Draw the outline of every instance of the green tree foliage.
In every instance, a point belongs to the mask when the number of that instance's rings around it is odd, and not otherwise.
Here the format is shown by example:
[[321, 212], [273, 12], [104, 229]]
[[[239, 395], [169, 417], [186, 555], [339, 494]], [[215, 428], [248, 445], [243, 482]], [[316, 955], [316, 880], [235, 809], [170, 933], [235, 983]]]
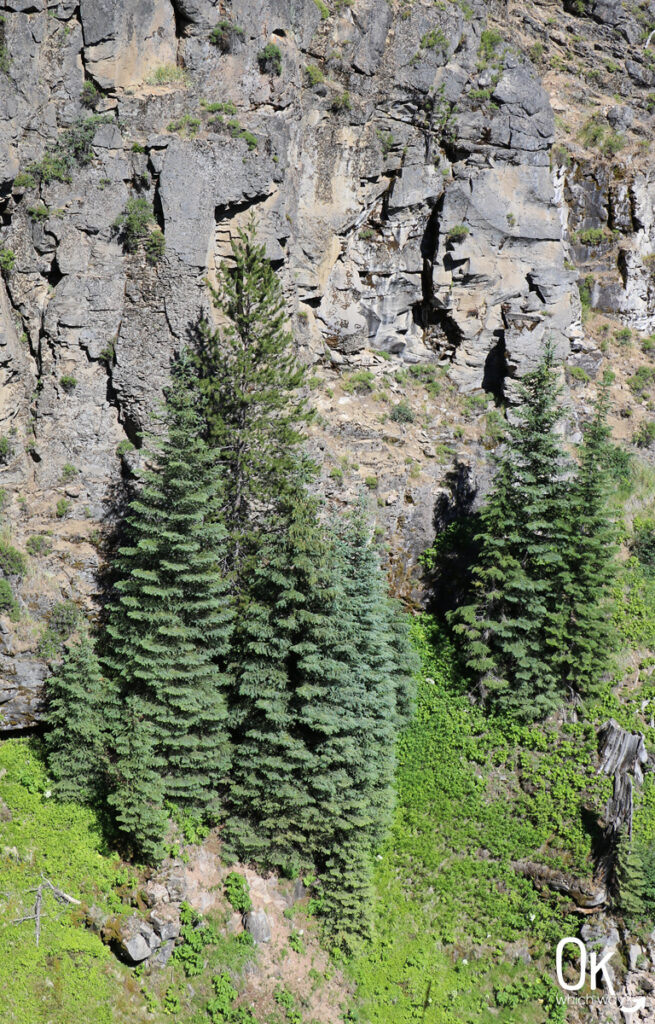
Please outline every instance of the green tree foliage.
[[480, 552], [474, 570], [473, 601], [458, 608], [450, 615], [455, 634], [462, 639], [465, 661], [477, 680], [481, 693], [497, 708], [527, 718], [542, 718], [559, 705], [561, 682], [557, 669], [557, 658], [563, 632], [562, 583], [566, 569], [563, 550], [567, 535], [567, 495], [566, 474], [571, 471], [555, 429], [561, 416], [557, 401], [559, 393], [552, 350], [548, 349], [536, 369], [524, 377], [519, 387], [520, 405], [514, 422], [508, 425], [506, 443], [497, 460], [497, 473], [491, 493], [480, 515]]
[[112, 717], [113, 733], [112, 746], [113, 762], [108, 773], [109, 789], [106, 802], [113, 813], [115, 826], [128, 853], [150, 863], [156, 863], [163, 858], [165, 850], [163, 841], [167, 826], [167, 815], [163, 808], [166, 795], [164, 780], [165, 762], [159, 752], [156, 732], [152, 720], [152, 709], [145, 704], [140, 693], [129, 693], [120, 698], [120, 707]]
[[[153, 752], [153, 762], [160, 766], [161, 797], [192, 810], [214, 813], [217, 789], [229, 763], [225, 695], [228, 679], [221, 666], [228, 652], [232, 623], [232, 611], [222, 570], [225, 559], [225, 529], [216, 522], [220, 483], [214, 460], [202, 438], [196, 381], [185, 359], [174, 370], [162, 415], [164, 436], [150, 438], [152, 466], [141, 473], [142, 488], [127, 514], [128, 542], [119, 552], [115, 602], [107, 625], [108, 645], [106, 664], [128, 712], [119, 725], [119, 734], [134, 729]], [[115, 806], [125, 808], [126, 801], [138, 801], [138, 770], [132, 778], [122, 765], [125, 758], [130, 770], [139, 748], [134, 737], [122, 735], [117, 741]]]
[[236, 632], [235, 653], [238, 666], [233, 705], [235, 745], [239, 753], [232, 769], [229, 792], [231, 810], [224, 830], [225, 842], [244, 858], [283, 867], [294, 861], [311, 864], [310, 824], [317, 811], [311, 805], [310, 778], [314, 763], [313, 749], [297, 723], [302, 703], [308, 698], [304, 671], [310, 658], [321, 673], [333, 667], [326, 664], [328, 647], [336, 639], [333, 620], [334, 594], [328, 547], [319, 527], [313, 502], [297, 502], [288, 512], [287, 529], [271, 532], [262, 542], [248, 601]]
[[69, 644], [62, 662], [47, 684], [47, 705], [44, 718], [47, 728], [45, 743], [48, 759], [48, 768], [53, 780], [55, 793], [60, 799], [86, 801], [98, 794], [104, 768], [107, 737], [103, 717], [107, 702], [106, 684], [101, 676], [100, 667], [89, 635], [85, 631], [77, 642]]
[[584, 430], [584, 441], [580, 449], [578, 469], [568, 489], [567, 498], [567, 517], [568, 535], [564, 553], [566, 572], [563, 581], [562, 605], [566, 612], [562, 637], [559, 648], [562, 681], [577, 692], [588, 693], [597, 687], [613, 646], [612, 605], [612, 582], [615, 577], [616, 531], [608, 503], [611, 462], [610, 457], [610, 431], [606, 422], [609, 401], [608, 384], [603, 384], [593, 417]]
[[215, 332], [204, 327], [197, 362], [206, 404], [207, 440], [224, 470], [225, 494], [222, 514], [231, 535], [233, 555], [237, 566], [256, 544], [256, 532], [264, 527], [273, 506], [282, 504], [309, 466], [298, 452], [308, 414], [296, 392], [304, 381], [304, 371], [297, 363], [291, 347], [291, 336], [286, 329], [284, 303], [280, 283], [265, 255], [265, 247], [257, 242], [253, 220], [232, 244], [233, 266], [221, 265], [217, 289], [212, 289], [214, 303], [226, 319], [225, 325]]
[[542, 718], [558, 706], [566, 692], [590, 693], [597, 685], [611, 649], [611, 584], [614, 573], [615, 531], [607, 499], [611, 449], [606, 421], [608, 400], [605, 384], [592, 419], [585, 429], [577, 469], [565, 455], [556, 427], [561, 416], [553, 354], [548, 347], [539, 365], [520, 384], [521, 405], [507, 429], [505, 445], [497, 459], [497, 475], [491, 492], [479, 515], [478, 553], [474, 568], [471, 598], [448, 615], [455, 634], [461, 638], [466, 664], [477, 680], [481, 692], [495, 708], [526, 720]]
[[236, 751], [230, 784], [230, 811], [224, 834], [228, 846], [242, 857], [277, 866], [314, 864], [322, 877], [323, 908], [339, 941], [366, 930], [366, 903], [374, 844], [380, 839], [391, 816], [395, 737], [411, 701], [409, 675], [413, 665], [402, 630], [390, 625], [395, 611], [387, 601], [383, 578], [360, 515], [352, 519], [335, 547], [319, 522], [315, 502], [303, 496], [288, 508], [286, 531], [272, 531], [262, 544], [248, 603], [237, 633], [237, 677], [234, 710]]
[[626, 836], [622, 837], [619, 845], [617, 878], [619, 885], [619, 903], [622, 910], [633, 919], [650, 920], [655, 919], [655, 842], [633, 838]]

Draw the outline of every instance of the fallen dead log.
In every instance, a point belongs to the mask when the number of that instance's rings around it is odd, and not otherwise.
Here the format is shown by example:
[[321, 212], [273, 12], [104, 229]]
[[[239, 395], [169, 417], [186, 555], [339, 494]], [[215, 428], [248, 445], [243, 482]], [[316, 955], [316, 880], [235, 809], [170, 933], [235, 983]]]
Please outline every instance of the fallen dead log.
[[581, 912], [591, 913], [601, 908], [607, 902], [608, 894], [605, 885], [594, 880], [584, 880], [550, 868], [544, 865], [525, 860], [512, 863], [514, 869], [525, 877], [530, 878], [534, 883], [536, 888], [541, 890], [544, 886], [569, 896], [574, 902]]
[[645, 745], [644, 735], [640, 732], [630, 732], [622, 728], [614, 719], [609, 719], [599, 730], [599, 756], [600, 762], [598, 773], [614, 777], [613, 793], [606, 806], [605, 812], [606, 834], [608, 840], [616, 839], [621, 831], [627, 830], [628, 836], [632, 835], [633, 799], [633, 780], [639, 786], [643, 781], [643, 769], [649, 761], [649, 755]]
[[36, 887], [28, 889], [27, 892], [33, 892], [36, 894], [32, 913], [22, 917], [13, 921], [12, 924], [18, 924], [31, 920], [35, 920], [35, 934], [36, 946], [38, 947], [40, 939], [41, 927], [41, 919], [47, 915], [42, 913], [43, 894], [45, 889], [52, 892], [57, 902], [64, 904], [65, 903], [76, 905], [80, 905], [81, 901], [71, 896], [53, 884], [44, 876], [42, 876], [42, 882]]

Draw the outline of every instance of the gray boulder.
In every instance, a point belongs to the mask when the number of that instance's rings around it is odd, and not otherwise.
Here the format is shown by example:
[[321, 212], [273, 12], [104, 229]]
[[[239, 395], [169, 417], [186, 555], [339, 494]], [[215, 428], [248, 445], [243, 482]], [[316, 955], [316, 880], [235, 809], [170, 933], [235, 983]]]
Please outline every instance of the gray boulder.
[[178, 937], [180, 933], [180, 917], [178, 908], [171, 903], [156, 906], [150, 913], [149, 919], [155, 931], [164, 942]]
[[157, 949], [161, 946], [161, 939], [155, 932], [152, 926], [135, 914], [120, 923], [117, 936], [117, 942], [121, 952], [130, 961], [138, 963], [146, 959]]
[[151, 967], [160, 969], [166, 967], [174, 950], [175, 944], [174, 938], [162, 943], [160, 947], [149, 960], [149, 964]]
[[264, 910], [260, 909], [250, 911], [244, 916], [243, 921], [245, 929], [251, 934], [255, 943], [257, 944], [269, 942], [271, 938], [271, 930], [268, 918]]

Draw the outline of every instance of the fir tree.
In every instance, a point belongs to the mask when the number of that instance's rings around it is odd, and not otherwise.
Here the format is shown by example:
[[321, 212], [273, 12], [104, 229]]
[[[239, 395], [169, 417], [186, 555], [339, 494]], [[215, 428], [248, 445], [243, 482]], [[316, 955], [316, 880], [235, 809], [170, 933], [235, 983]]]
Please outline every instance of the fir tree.
[[121, 702], [120, 713], [114, 723], [113, 748], [114, 760], [109, 770], [107, 803], [113, 812], [115, 825], [122, 838], [122, 845], [132, 857], [142, 858], [149, 863], [158, 863], [164, 855], [164, 838], [167, 827], [167, 815], [163, 808], [165, 797], [164, 774], [165, 762], [158, 750], [158, 744], [149, 709], [144, 703], [141, 695], [127, 694]]
[[552, 349], [548, 348], [536, 369], [524, 377], [518, 390], [521, 404], [507, 430], [506, 443], [498, 459], [497, 473], [492, 490], [480, 515], [480, 552], [474, 570], [474, 601], [455, 610], [450, 617], [455, 632], [463, 641], [465, 661], [477, 680], [481, 691], [497, 709], [528, 719], [542, 718], [559, 705], [561, 691], [558, 658], [564, 632], [563, 586], [568, 571], [563, 552], [567, 535], [567, 473], [571, 472], [555, 428], [561, 416]]
[[616, 532], [608, 501], [610, 433], [606, 420], [609, 403], [609, 383], [603, 382], [592, 420], [584, 430], [584, 441], [581, 447], [579, 463], [568, 497], [568, 537], [563, 553], [567, 571], [564, 581], [562, 603], [567, 612], [560, 648], [560, 671], [563, 679], [571, 689], [585, 694], [597, 687], [613, 646], [611, 585], [615, 576]]
[[618, 847], [617, 876], [619, 895], [618, 901], [622, 911], [633, 920], [648, 920], [652, 922], [655, 918], [655, 842], [623, 834], [620, 839]]
[[[390, 825], [394, 799], [395, 746], [399, 728], [406, 722], [413, 702], [413, 673], [417, 664], [409, 645], [405, 618], [388, 598], [386, 583], [361, 504], [344, 522], [335, 551], [336, 588], [333, 621], [337, 634], [331, 650], [343, 674], [340, 689], [322, 689], [318, 676], [310, 699], [304, 702], [302, 720], [317, 734], [324, 730], [322, 741], [316, 746], [315, 803], [319, 811], [331, 806], [333, 813], [317, 820], [318, 849], [326, 852], [319, 860], [324, 906], [333, 940], [349, 947], [355, 934], [366, 935], [369, 929], [370, 881], [373, 851]], [[326, 732], [324, 722], [335, 723]]]
[[323, 534], [317, 523], [315, 503], [303, 498], [286, 510], [287, 530], [271, 532], [262, 542], [248, 600], [241, 615], [235, 642], [237, 665], [233, 705], [234, 738], [238, 754], [229, 779], [230, 812], [224, 831], [225, 844], [243, 858], [271, 865], [311, 864], [313, 850], [310, 823], [317, 818], [310, 787], [315, 761], [309, 737], [303, 734], [298, 722], [302, 698], [297, 691], [305, 681], [296, 668], [299, 657], [315, 657], [322, 668], [324, 646], [317, 646], [317, 634], [322, 634], [323, 645], [332, 637], [331, 616], [334, 605], [333, 581], [329, 569], [329, 554]]
[[214, 333], [204, 326], [197, 361], [206, 406], [207, 440], [223, 468], [225, 483], [223, 517], [232, 538], [232, 551], [235, 564], [240, 566], [255, 543], [258, 528], [263, 528], [273, 506], [282, 502], [298, 486], [298, 479], [312, 471], [309, 461], [298, 452], [308, 414], [297, 392], [304, 380], [304, 370], [296, 362], [290, 333], [286, 330], [284, 302], [280, 282], [266, 257], [264, 245], [257, 243], [253, 218], [232, 244], [233, 266], [224, 263], [219, 270], [217, 289], [212, 288], [213, 301], [226, 322]]
[[[141, 473], [142, 487], [127, 516], [128, 544], [120, 549], [115, 601], [108, 620], [106, 665], [130, 714], [118, 730], [116, 777], [125, 777], [134, 807], [138, 804], [138, 773], [132, 776], [131, 765], [138, 763], [138, 744], [130, 729], [146, 740], [161, 774], [161, 797], [194, 811], [215, 813], [217, 787], [224, 778], [230, 758], [226, 726], [226, 690], [229, 682], [222, 665], [228, 654], [233, 616], [223, 569], [226, 556], [224, 527], [216, 521], [221, 486], [217, 470], [201, 434], [198, 390], [188, 362], [184, 358], [174, 371], [172, 383], [166, 391], [163, 414], [164, 436], [150, 439], [152, 467]], [[155, 787], [148, 783], [152, 794], [147, 798], [155, 808]]]
[[103, 716], [107, 701], [106, 684], [101, 675], [99, 664], [89, 635], [85, 631], [77, 642], [69, 644], [62, 662], [47, 683], [47, 705], [44, 718], [47, 728], [45, 740], [49, 773], [52, 777], [55, 795], [62, 800], [88, 800], [99, 795], [105, 763], [107, 737]]
[[223, 834], [229, 846], [242, 857], [279, 865], [314, 863], [322, 878], [324, 906], [338, 940], [367, 931], [366, 896], [369, 890], [373, 848], [388, 826], [393, 800], [394, 749], [398, 725], [409, 701], [411, 658], [401, 666], [398, 658], [408, 652], [399, 626], [389, 635], [390, 609], [380, 568], [361, 517], [351, 520], [335, 548], [318, 521], [315, 502], [301, 495], [287, 511], [288, 531], [271, 533], [262, 545], [250, 597], [238, 633], [238, 669], [235, 717], [237, 756], [230, 780], [230, 814]]

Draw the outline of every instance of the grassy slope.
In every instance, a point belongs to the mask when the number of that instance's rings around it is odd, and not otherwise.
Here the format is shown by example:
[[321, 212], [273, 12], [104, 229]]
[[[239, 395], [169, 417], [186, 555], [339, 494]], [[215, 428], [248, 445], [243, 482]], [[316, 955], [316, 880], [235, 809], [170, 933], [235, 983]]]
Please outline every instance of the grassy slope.
[[91, 811], [76, 806], [56, 804], [45, 795], [48, 791], [43, 765], [26, 741], [11, 740], [0, 744], [0, 796], [11, 811], [12, 821], [0, 821], [0, 1019], [7, 1024], [67, 1024], [84, 1019], [95, 1024], [112, 1024], [109, 970], [112, 956], [97, 936], [75, 925], [72, 909], [60, 906], [51, 895], [45, 895], [40, 946], [36, 948], [33, 920], [13, 925], [14, 920], [31, 913], [35, 895], [27, 890], [39, 884], [42, 874], [74, 897], [92, 902], [106, 903], [116, 879], [117, 861], [104, 851], [98, 823]]

